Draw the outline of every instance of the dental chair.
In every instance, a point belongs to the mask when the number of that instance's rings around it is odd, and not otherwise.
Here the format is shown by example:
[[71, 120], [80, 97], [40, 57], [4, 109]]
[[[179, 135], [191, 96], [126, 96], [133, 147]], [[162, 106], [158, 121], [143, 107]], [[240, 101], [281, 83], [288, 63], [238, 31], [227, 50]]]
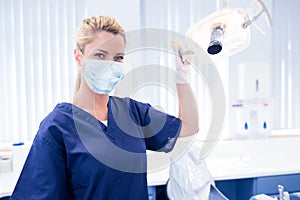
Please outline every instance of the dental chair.
[[[183, 152], [180, 148], [182, 146], [177, 146], [178, 150], [179, 154], [173, 153], [170, 158], [171, 162], [169, 172], [169, 179], [166, 185], [167, 195], [170, 200], [180, 200], [184, 199], [203, 200], [228, 200], [228, 198], [220, 192], [216, 186], [213, 178], [206, 164], [205, 157], [202, 152], [202, 146], [194, 143], [187, 150]], [[187, 147], [183, 145], [183, 148]]]

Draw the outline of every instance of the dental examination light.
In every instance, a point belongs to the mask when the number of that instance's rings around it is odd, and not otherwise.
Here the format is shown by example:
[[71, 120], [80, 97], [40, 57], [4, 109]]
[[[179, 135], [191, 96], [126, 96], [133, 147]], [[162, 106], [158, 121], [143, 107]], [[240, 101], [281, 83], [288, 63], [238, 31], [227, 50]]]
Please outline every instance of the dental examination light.
[[219, 4], [219, 9], [215, 12], [203, 18], [199, 21], [190, 27], [187, 32], [187, 36], [199, 44], [202, 48], [206, 49], [207, 47], [207, 52], [212, 55], [219, 54], [219, 55], [230, 56], [239, 52], [249, 46], [251, 38], [251, 33], [248, 27], [253, 24], [263, 13], [269, 27], [272, 26], [271, 22], [271, 18], [269, 13], [264, 3], [260, 0], [255, 0], [260, 9], [258, 13], [253, 15], [253, 10], [249, 8], [245, 9], [241, 8], [227, 8], [227, 2], [223, 0], [218, 2]]

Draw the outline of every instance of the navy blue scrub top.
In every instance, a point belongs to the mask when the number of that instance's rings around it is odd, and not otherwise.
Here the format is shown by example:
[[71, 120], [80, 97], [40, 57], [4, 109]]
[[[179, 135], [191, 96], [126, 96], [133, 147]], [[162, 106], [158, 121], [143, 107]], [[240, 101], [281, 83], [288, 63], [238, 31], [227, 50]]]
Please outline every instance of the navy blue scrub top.
[[41, 123], [18, 181], [13, 193], [11, 199], [42, 200], [78, 200], [144, 200], [148, 199], [146, 167], [146, 149], [156, 151], [168, 151], [172, 150], [181, 128], [181, 121], [177, 118], [153, 109], [150, 105], [127, 98], [109, 97], [107, 126], [85, 111], [69, 103], [58, 104], [54, 109]]

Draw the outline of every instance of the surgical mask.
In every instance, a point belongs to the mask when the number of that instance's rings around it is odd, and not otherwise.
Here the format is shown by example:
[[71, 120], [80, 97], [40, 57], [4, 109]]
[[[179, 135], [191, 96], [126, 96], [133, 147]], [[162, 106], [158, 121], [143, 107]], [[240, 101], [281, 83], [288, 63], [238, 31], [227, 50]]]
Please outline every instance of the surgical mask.
[[123, 63], [113, 61], [109, 60], [104, 60], [86, 59], [84, 65], [84, 70], [83, 74], [87, 84], [92, 91], [98, 94], [108, 94], [114, 89], [121, 79], [123, 79], [125, 70], [127, 65]]

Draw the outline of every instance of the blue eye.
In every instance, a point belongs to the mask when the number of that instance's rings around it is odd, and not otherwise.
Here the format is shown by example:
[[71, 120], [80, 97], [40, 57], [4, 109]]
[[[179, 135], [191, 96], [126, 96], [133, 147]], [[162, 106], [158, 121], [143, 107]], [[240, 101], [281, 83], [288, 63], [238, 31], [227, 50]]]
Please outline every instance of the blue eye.
[[96, 57], [99, 58], [105, 58], [105, 55], [101, 53], [97, 53], [93, 55]]
[[114, 61], [123, 61], [124, 57], [125, 56], [118, 55], [120, 56], [116, 56], [114, 59]]
[[119, 74], [115, 77], [121, 79], [125, 76], [123, 74]]

